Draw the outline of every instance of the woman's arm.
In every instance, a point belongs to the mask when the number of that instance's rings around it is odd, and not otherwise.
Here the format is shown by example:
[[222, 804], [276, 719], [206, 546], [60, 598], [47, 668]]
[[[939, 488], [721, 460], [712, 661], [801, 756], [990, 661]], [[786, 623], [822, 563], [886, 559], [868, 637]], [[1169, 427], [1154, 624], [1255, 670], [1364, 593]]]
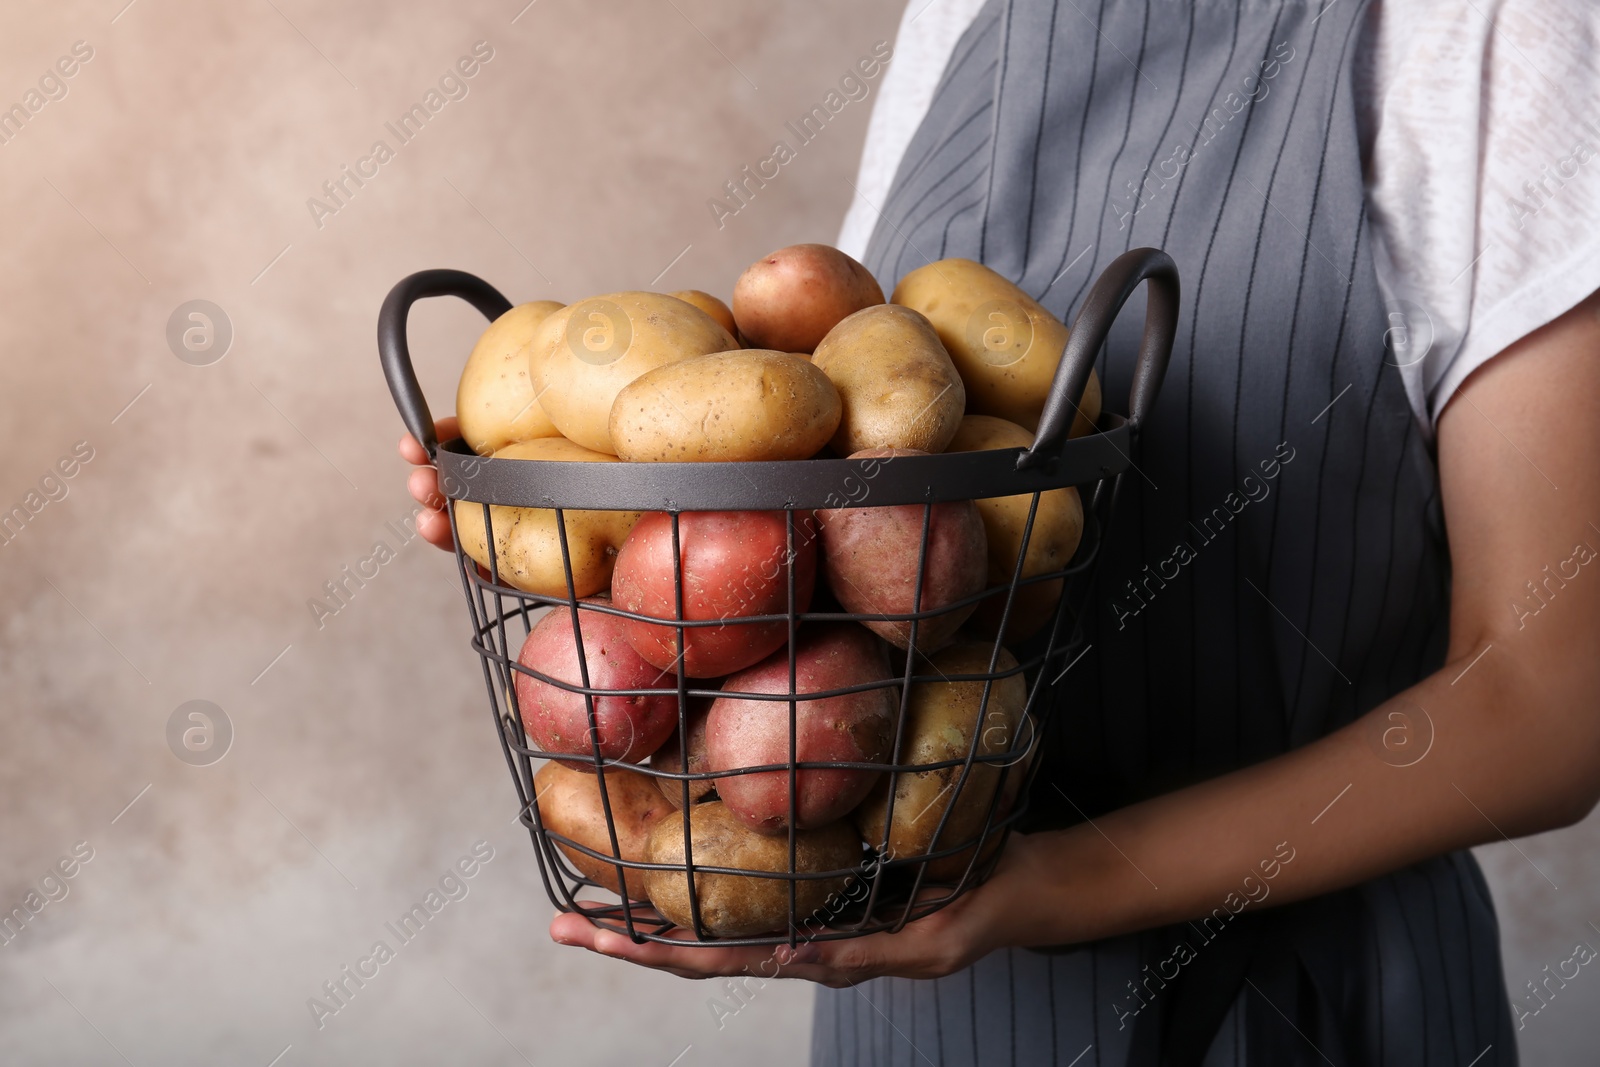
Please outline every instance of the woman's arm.
[[1266, 907], [1325, 893], [1450, 850], [1571, 824], [1586, 815], [1600, 798], [1600, 300], [1599, 294], [1482, 366], [1460, 389], [1438, 422], [1439, 465], [1454, 574], [1448, 662], [1443, 669], [1338, 732], [1277, 758], [1059, 832], [1013, 837], [996, 875], [978, 890], [901, 932], [803, 947], [798, 953], [638, 945], [569, 914], [551, 924], [555, 939], [691, 976], [757, 971], [842, 985], [885, 974], [924, 978], [952, 972], [998, 947], [1074, 943], [1201, 917], [1250, 895]]

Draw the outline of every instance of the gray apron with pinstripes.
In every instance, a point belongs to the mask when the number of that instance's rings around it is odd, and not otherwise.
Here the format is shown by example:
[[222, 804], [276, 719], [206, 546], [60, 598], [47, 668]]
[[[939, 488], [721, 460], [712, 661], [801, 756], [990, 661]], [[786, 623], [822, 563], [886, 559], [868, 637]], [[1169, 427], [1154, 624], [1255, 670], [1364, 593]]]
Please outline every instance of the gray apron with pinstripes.
[[[1089, 653], [1063, 681], [1031, 814], [1037, 826], [1063, 825], [1291, 750], [1340, 727], [1440, 666], [1445, 650], [1449, 571], [1435, 463], [1407, 405], [1371, 260], [1351, 69], [1371, 27], [1365, 0], [990, 0], [958, 45], [888, 195], [865, 261], [885, 287], [928, 260], [963, 255], [996, 268], [1069, 322], [1094, 276], [1125, 249], [1149, 244], [1169, 251], [1183, 275], [1184, 307], [1171, 367], [1105, 550]], [[1051, 954], [1005, 950], [940, 981], [877, 980], [849, 990], [818, 989], [812, 1057], [815, 1064], [1310, 1065], [1503, 1065], [1517, 1062], [1491, 901], [1473, 859], [1455, 853], [1299, 906], [1225, 908], [1216, 924], [1185, 924]], [[1142, 293], [1131, 301], [1100, 359], [1108, 404], [1120, 410], [1142, 319]], [[1373, 751], [1399, 774], [1429, 738], [1419, 716], [1413, 747]], [[1319, 838], [1310, 821], [1282, 850], [1312, 854]]]

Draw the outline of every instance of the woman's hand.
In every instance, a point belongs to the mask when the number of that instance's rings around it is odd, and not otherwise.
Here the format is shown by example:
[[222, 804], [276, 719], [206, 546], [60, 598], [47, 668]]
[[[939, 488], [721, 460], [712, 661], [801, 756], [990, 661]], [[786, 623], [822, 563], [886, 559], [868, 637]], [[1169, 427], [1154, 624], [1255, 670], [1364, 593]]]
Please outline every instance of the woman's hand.
[[[803, 979], [838, 988], [885, 976], [930, 979], [960, 971], [995, 949], [1019, 942], [1007, 918], [1016, 912], [1013, 903], [1021, 895], [1038, 894], [1036, 852], [1049, 846], [1054, 834], [1012, 835], [993, 877], [948, 906], [908, 925], [896, 933], [878, 933], [850, 939], [802, 944], [793, 949], [786, 945], [718, 949], [693, 945], [680, 947], [654, 942], [635, 943], [624, 934], [598, 928], [579, 914], [559, 913], [550, 925], [553, 940], [692, 979], [749, 974], [765, 979], [779, 977]], [[688, 931], [678, 931], [686, 940], [693, 937]]]
[[[438, 487], [437, 469], [432, 466], [423, 447], [410, 433], [401, 436], [398, 447], [401, 457], [418, 468], [410, 472], [407, 483], [409, 493], [425, 507], [416, 517], [415, 525], [418, 532], [426, 541], [442, 549], [453, 550], [453, 539], [449, 518], [445, 511], [446, 502]], [[438, 420], [435, 424], [436, 439], [440, 441], [448, 441], [460, 435], [456, 417], [452, 416]]]

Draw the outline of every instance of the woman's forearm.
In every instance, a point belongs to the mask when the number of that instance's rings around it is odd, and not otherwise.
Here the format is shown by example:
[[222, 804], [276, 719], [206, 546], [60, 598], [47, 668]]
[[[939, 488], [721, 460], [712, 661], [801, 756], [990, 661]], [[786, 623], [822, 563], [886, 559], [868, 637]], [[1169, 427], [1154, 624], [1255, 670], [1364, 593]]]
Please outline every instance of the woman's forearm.
[[1600, 428], [1600, 293], [1483, 366], [1464, 383], [1438, 423], [1438, 454], [1453, 568], [1450, 660], [1444, 668], [1334, 734], [1261, 764], [1118, 811], [1058, 834], [1024, 838], [1012, 862], [1035, 873], [1033, 893], [1024, 878], [1004, 878], [997, 944], [1068, 943], [1207, 916], [1217, 909], [1267, 907], [1328, 892], [1453, 849], [1566, 825], [1590, 811], [1600, 794], [1600, 484], [1592, 459]]
[[1018, 855], [1030, 878], [1006, 880], [1020, 889], [1004, 909], [1000, 943], [1031, 945], [1073, 943], [1226, 912], [1272, 906], [1325, 893], [1452, 849], [1562, 825], [1593, 805], [1595, 752], [1600, 750], [1600, 716], [1581, 696], [1596, 685], [1593, 667], [1576, 678], [1569, 663], [1541, 677], [1523, 661], [1542, 659], [1527, 641], [1502, 636], [1475, 664], [1476, 649], [1339, 732], [1277, 758], [1028, 842]]

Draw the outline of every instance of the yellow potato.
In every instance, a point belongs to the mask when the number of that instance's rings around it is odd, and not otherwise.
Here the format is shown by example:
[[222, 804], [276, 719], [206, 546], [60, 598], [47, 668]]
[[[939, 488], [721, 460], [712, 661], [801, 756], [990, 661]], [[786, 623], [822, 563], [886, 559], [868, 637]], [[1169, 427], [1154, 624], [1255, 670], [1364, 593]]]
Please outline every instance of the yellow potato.
[[698, 462], [806, 459], [814, 455], [830, 441], [841, 419], [841, 398], [827, 375], [803, 357], [767, 350], [738, 349], [689, 358], [661, 366], [636, 378], [619, 392], [610, 413], [609, 433], [619, 459], [635, 462], [662, 461]]
[[[952, 258], [931, 263], [906, 274], [895, 288], [890, 302], [918, 310], [930, 320], [965, 382], [971, 412], [998, 416], [1035, 431], [1068, 335], [1068, 327], [1021, 289], [989, 268], [968, 259]], [[1101, 390], [1097, 375], [1091, 370], [1070, 434], [1075, 437], [1091, 432], [1101, 410]]]
[[[977, 732], [976, 755], [996, 755], [1031, 747], [1032, 736], [1018, 734], [1027, 703], [1027, 687], [1020, 673], [990, 684], [987, 707], [982, 706], [985, 684], [981, 681], [926, 682], [914, 684], [909, 695], [899, 764], [928, 764], [966, 758]], [[889, 850], [894, 859], [905, 859], [975, 841], [982, 830], [1001, 778], [1001, 764], [973, 762], [958, 795], [955, 786], [961, 779], [963, 765], [894, 776], [895, 799], [889, 833]], [[989, 643], [962, 643], [948, 647], [917, 668], [919, 674], [966, 675], [989, 673]], [[883, 844], [889, 785], [885, 778], [855, 813], [856, 824], [870, 846]], [[965, 870], [973, 852], [969, 848], [927, 864], [927, 878], [954, 881]], [[994, 668], [998, 671], [1014, 669], [1018, 661], [1003, 648]], [[1015, 794], [1011, 779], [1020, 779], [1023, 767], [1013, 765], [1007, 775], [1008, 793]], [[997, 836], [985, 844], [985, 856], [998, 844]], [[994, 817], [998, 821], [1007, 806], [1003, 797]], [[942, 831], [938, 823], [950, 811]]]
[[[534, 776], [535, 794], [542, 827], [604, 855], [618, 855], [626, 861], [644, 862], [650, 831], [656, 823], [674, 812], [651, 777], [618, 768], [605, 771], [606, 794], [617, 836], [618, 852], [613, 852], [600, 787], [600, 775], [590, 770], [575, 770], [550, 760]], [[558, 841], [556, 845], [580, 873], [618, 894], [623, 892], [616, 865], [592, 857]], [[634, 889], [631, 899], [642, 899], [641, 872], [633, 871]]]
[[[688, 754], [686, 768], [676, 729], [649, 757], [648, 764], [654, 770], [675, 774], [686, 773], [706, 773], [710, 771], [706, 747], [706, 728], [712, 699], [708, 697], [690, 697], [687, 722]], [[680, 780], [662, 777], [654, 779], [655, 784], [672, 808], [677, 809], [682, 806], [683, 784]], [[694, 804], [714, 793], [715, 782], [711, 779], [699, 779], [688, 782], [689, 803]]]
[[[756, 936], [785, 930], [790, 920], [788, 879], [699, 872], [700, 864], [772, 872], [788, 872], [788, 836], [765, 836], [746, 827], [718, 800], [693, 805], [690, 810], [690, 833], [696, 870], [694, 883], [703, 928], [716, 937]], [[846, 820], [796, 832], [796, 871], [818, 872], [856, 868], [862, 860], [859, 836]], [[693, 924], [686, 874], [681, 870], [649, 870], [644, 873], [644, 888], [650, 903], [666, 918], [692, 932]], [[826, 908], [850, 883], [849, 876], [796, 880], [795, 919], [798, 926], [811, 917], [819, 924], [827, 919]], [[648, 863], [684, 864], [684, 836], [680, 818], [667, 818], [656, 823], [647, 846]]]
[[539, 326], [529, 344], [529, 371], [545, 412], [564, 437], [590, 450], [616, 455], [607, 427], [612, 404], [623, 387], [644, 373], [680, 359], [738, 348], [736, 339], [704, 311], [673, 296], [646, 292], [618, 292], [577, 302], [550, 315]]
[[456, 408], [462, 437], [477, 455], [488, 456], [505, 445], [520, 441], [558, 436], [558, 431], [542, 409], [529, 376], [526, 347], [540, 322], [563, 306], [556, 301], [536, 301], [514, 307], [495, 320], [480, 337], [469, 355], [458, 386]]
[[830, 330], [815, 350], [811, 361], [833, 381], [843, 401], [843, 416], [831, 444], [842, 455], [875, 448], [913, 449], [933, 453], [943, 451], [954, 433], [966, 406], [966, 392], [960, 375], [929, 321], [916, 311], [891, 304], [878, 304], [849, 315]]
[[717, 297], [700, 290], [691, 289], [673, 292], [671, 295], [704, 311], [732, 335], [737, 336], [737, 328], [731, 309]]
[[[1021, 574], [1025, 579], [1064, 568], [1074, 555], [1082, 535], [1083, 515], [1080, 497], [1075, 487], [1066, 487], [1042, 493]], [[1009, 585], [1014, 572], [1032, 501], [1031, 493], [975, 501], [985, 528], [988, 549], [988, 586]], [[960, 452], [1031, 446], [1035, 435], [1018, 425], [992, 416], [971, 415], [964, 417], [947, 451]], [[1005, 640], [1020, 641], [1036, 632], [1052, 618], [1061, 594], [1061, 578], [1018, 587]], [[1003, 594], [981, 602], [973, 621], [980, 632], [992, 635], [998, 630], [1005, 603]]]
[[[495, 537], [495, 551], [500, 579], [518, 589], [543, 595], [564, 597], [568, 595], [556, 518], [554, 510], [490, 505]], [[617, 553], [639, 516], [638, 512], [572, 510], [563, 512], [577, 596], [585, 598], [607, 588]], [[494, 458], [583, 462], [618, 462], [611, 456], [593, 452], [558, 436], [511, 444], [495, 452]], [[489, 554], [484, 529], [483, 504], [459, 500], [454, 502], [456, 523], [464, 553], [488, 570]]]

